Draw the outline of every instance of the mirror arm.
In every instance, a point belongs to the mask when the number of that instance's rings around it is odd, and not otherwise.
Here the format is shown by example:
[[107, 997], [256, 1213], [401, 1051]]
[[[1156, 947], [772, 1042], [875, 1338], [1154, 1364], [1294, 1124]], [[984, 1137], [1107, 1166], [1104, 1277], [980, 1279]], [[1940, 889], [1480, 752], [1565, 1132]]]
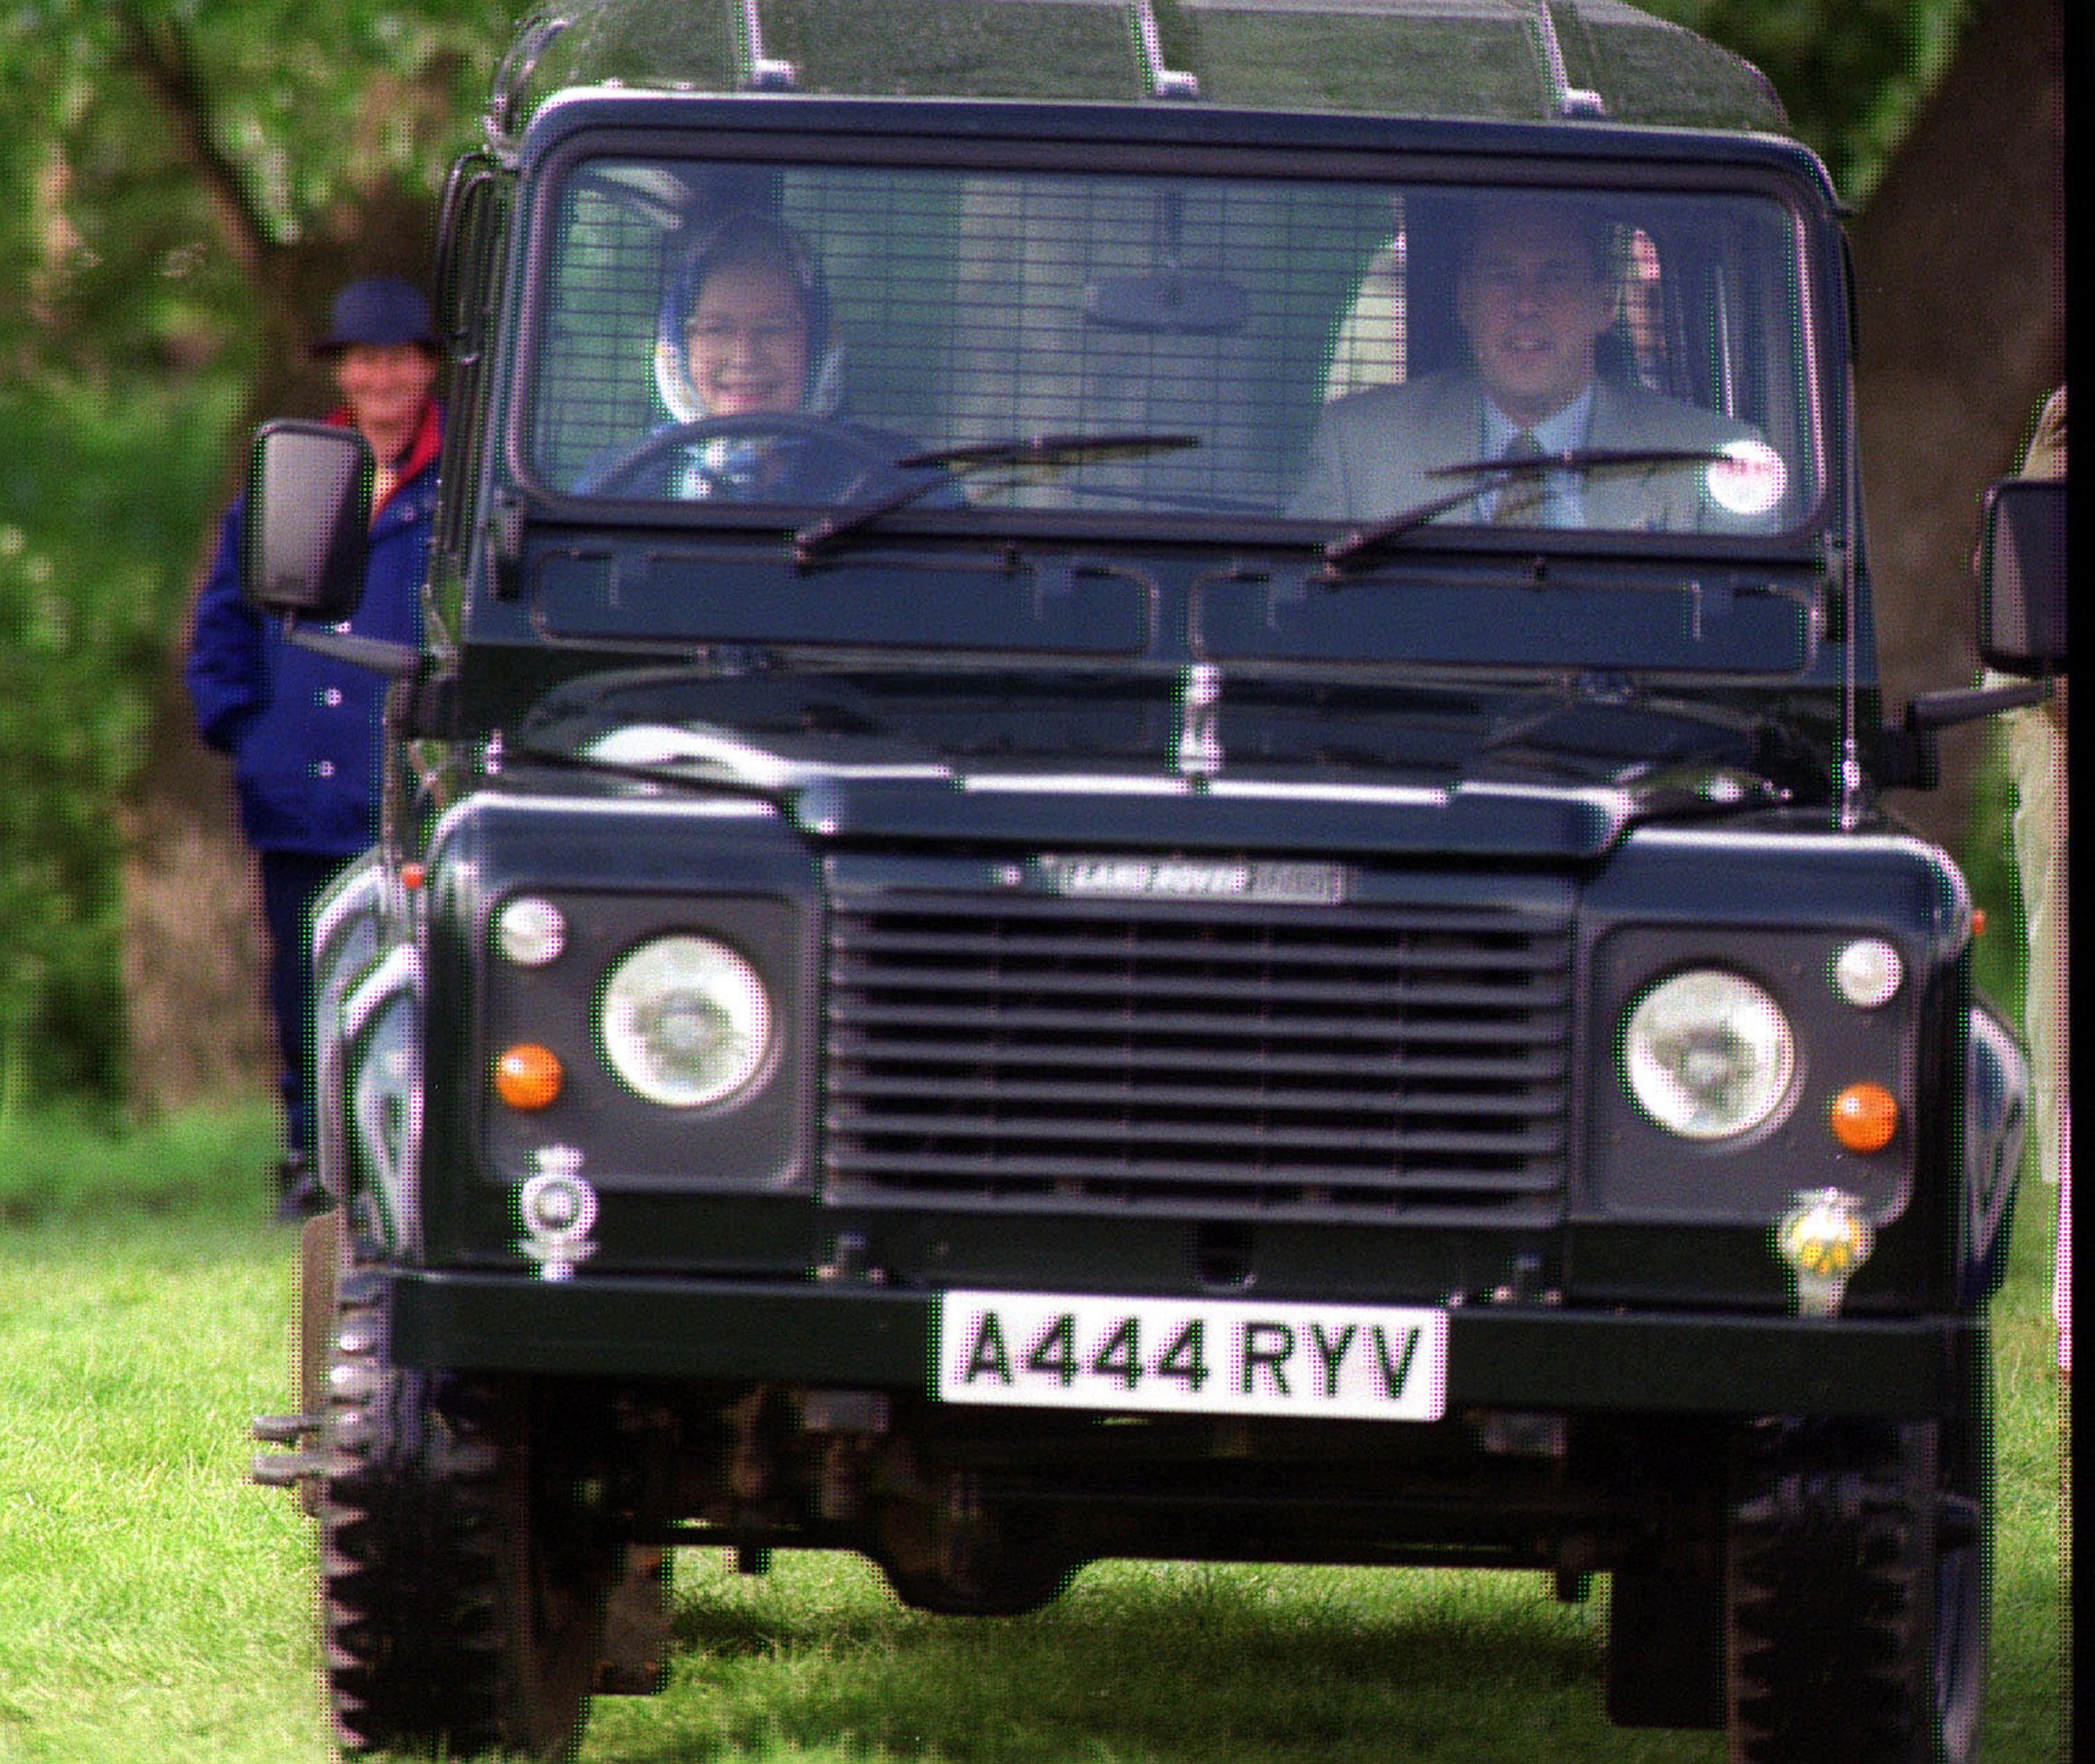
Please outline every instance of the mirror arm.
[[2053, 697], [2053, 684], [2048, 677], [1990, 686], [1944, 690], [1922, 694], [1909, 703], [1906, 715], [1909, 726], [1938, 729], [1976, 721], [2001, 711], [2041, 704]]
[[418, 646], [297, 623], [295, 616], [287, 612], [282, 621], [282, 636], [287, 643], [329, 658], [372, 670], [391, 679], [412, 678], [420, 667], [423, 651]]
[[1880, 782], [1887, 787], [1936, 788], [1940, 782], [1938, 730], [1974, 721], [2006, 710], [2036, 705], [2051, 699], [2054, 686], [2048, 678], [1992, 686], [1945, 690], [1923, 694], [1909, 703], [1902, 724], [1884, 729], [1880, 752]]

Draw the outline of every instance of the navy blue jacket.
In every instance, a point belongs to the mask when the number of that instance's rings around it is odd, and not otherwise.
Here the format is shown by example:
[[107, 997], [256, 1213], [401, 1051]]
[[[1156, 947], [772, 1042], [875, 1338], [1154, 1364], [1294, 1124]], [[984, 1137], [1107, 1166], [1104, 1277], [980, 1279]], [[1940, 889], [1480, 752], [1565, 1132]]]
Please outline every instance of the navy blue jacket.
[[[243, 832], [256, 850], [347, 857], [364, 850], [376, 838], [385, 680], [373, 671], [316, 655], [284, 642], [279, 622], [259, 616], [241, 595], [238, 565], [245, 497], [227, 512], [214, 565], [198, 598], [185, 676], [199, 733], [207, 743], [233, 757]], [[420, 591], [427, 567], [435, 500], [440, 416], [433, 403], [407, 456], [405, 477], [381, 507], [373, 523], [364, 599], [351, 620], [336, 629], [417, 644], [421, 641]]]

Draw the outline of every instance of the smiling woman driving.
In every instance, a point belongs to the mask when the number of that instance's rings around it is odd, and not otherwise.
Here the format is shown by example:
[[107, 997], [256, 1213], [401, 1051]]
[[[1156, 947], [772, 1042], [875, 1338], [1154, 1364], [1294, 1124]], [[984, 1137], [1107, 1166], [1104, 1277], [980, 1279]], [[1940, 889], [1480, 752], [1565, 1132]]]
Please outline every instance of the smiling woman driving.
[[834, 334], [829, 296], [817, 259], [799, 235], [774, 217], [756, 210], [738, 210], [717, 223], [673, 263], [665, 282], [653, 351], [654, 384], [670, 419], [638, 442], [591, 461], [576, 485], [579, 492], [687, 500], [799, 503], [835, 501], [904, 451], [901, 440], [842, 422], [843, 350]]

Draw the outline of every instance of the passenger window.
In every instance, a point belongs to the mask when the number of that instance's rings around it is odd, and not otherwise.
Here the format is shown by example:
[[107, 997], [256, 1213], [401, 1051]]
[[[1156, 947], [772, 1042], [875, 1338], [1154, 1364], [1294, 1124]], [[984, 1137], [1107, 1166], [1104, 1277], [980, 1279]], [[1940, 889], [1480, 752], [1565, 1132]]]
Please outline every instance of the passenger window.
[[[1780, 207], [1758, 198], [1680, 193], [1422, 187], [1391, 197], [1392, 230], [1364, 242], [1334, 320], [1293, 515], [1355, 521], [1388, 519], [1415, 508], [1444, 523], [1667, 531], [1765, 532], [1808, 506], [1823, 473], [1814, 455], [1794, 246]], [[1496, 460], [1516, 441], [1567, 463], [1527, 482], [1529, 495], [1499, 495], [1503, 473], [1475, 469], [1463, 494], [1465, 462]]]
[[1664, 316], [1665, 294], [1657, 250], [1649, 234], [1641, 228], [1630, 229], [1622, 260], [1619, 294], [1622, 317], [1618, 324], [1627, 346], [1631, 376], [1638, 384], [1654, 392], [1669, 390]]

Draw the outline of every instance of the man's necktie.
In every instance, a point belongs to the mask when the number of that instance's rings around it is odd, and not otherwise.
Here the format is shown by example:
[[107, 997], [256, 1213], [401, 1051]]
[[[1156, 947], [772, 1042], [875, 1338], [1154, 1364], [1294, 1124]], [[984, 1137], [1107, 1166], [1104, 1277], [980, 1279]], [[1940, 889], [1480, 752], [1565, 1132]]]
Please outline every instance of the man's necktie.
[[[1545, 493], [1542, 472], [1530, 470], [1506, 473], [1501, 479], [1492, 519], [1494, 525], [1531, 526], [1538, 524]], [[1510, 441], [1500, 458], [1510, 462], [1541, 458], [1543, 451], [1532, 432], [1522, 429]]]

